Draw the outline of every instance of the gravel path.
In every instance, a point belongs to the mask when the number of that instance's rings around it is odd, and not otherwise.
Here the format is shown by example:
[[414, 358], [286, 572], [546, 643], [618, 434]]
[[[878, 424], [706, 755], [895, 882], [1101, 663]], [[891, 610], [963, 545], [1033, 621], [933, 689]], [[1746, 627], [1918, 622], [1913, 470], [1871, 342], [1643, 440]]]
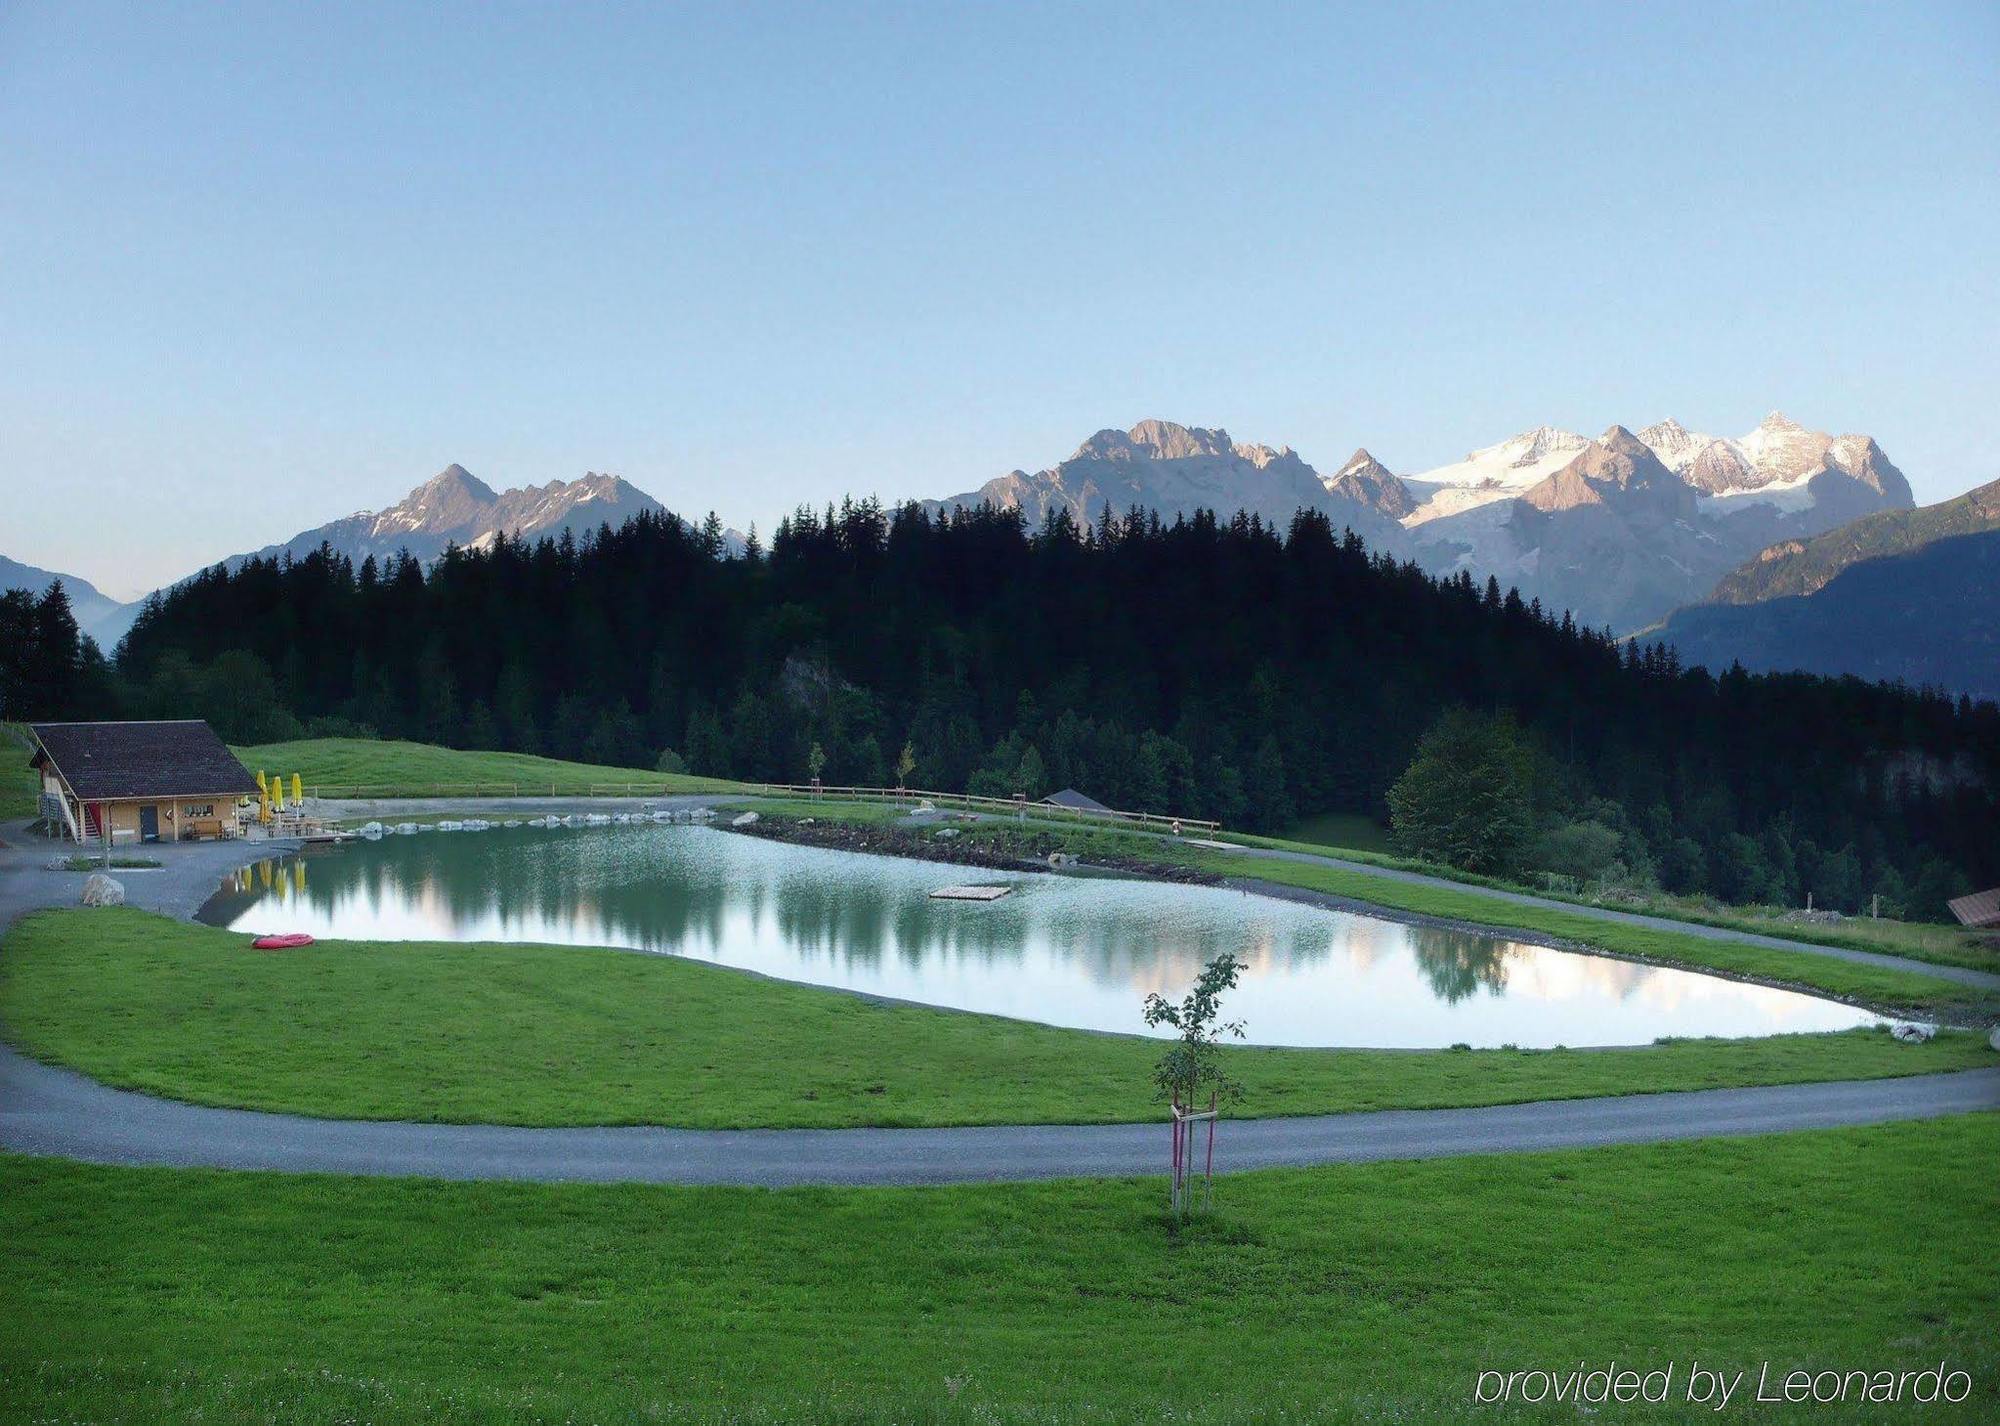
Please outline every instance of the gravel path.
[[[108, 874], [124, 887], [128, 905], [188, 920], [216, 892], [225, 876], [242, 865], [289, 852], [299, 844], [289, 839], [147, 844], [118, 848], [114, 855], [152, 859], [161, 862], [159, 869], [112, 868]], [[76, 845], [31, 835], [23, 822], [0, 823], [0, 935], [22, 913], [47, 907], [77, 907], [88, 872], [51, 871], [48, 862], [84, 851]]]
[[[326, 1120], [188, 1105], [114, 1089], [0, 1047], [0, 1149], [112, 1164], [194, 1166], [471, 1180], [654, 1182], [766, 1186], [933, 1184], [1163, 1173], [1167, 1151], [1165, 1124], [914, 1129], [692, 1131], [657, 1128], [520, 1128]], [[2000, 1068], [1904, 1078], [1555, 1101], [1498, 1107], [1228, 1121], [1216, 1135], [1218, 1171], [1641, 1143], [1858, 1125], [2000, 1108]]]

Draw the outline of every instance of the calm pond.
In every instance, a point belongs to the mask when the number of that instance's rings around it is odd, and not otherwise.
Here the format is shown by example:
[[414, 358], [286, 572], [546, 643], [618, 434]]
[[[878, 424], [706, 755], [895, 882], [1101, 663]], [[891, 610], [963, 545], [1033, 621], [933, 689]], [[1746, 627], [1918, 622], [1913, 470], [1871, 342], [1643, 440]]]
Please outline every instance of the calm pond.
[[[611, 946], [679, 955], [799, 981], [1081, 1028], [1140, 1032], [1139, 1004], [1147, 990], [1181, 995], [1202, 963], [1227, 949], [1244, 957], [1249, 970], [1225, 1006], [1255, 1044], [1379, 1047], [1629, 1045], [1665, 1036], [1742, 1036], [1849, 1028], [1877, 1018], [1839, 1003], [1704, 975], [1309, 908], [1218, 889], [1109, 878], [1006, 873], [799, 847], [692, 825], [610, 826], [418, 833], [258, 863], [231, 877], [201, 912], [202, 921], [252, 933], [303, 931], [323, 938], [526, 942]], [[933, 901], [927, 893], [948, 884], [1008, 882], [1013, 894], [992, 903]]]

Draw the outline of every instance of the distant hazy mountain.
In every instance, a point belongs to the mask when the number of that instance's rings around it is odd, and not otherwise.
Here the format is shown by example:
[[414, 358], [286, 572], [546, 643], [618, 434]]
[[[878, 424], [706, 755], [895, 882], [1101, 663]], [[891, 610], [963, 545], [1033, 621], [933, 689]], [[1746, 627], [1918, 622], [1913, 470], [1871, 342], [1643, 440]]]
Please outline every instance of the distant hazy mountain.
[[1738, 661], [1751, 671], [1800, 670], [1938, 686], [1979, 697], [2000, 698], [2000, 527], [1932, 540], [1911, 551], [1853, 561], [1808, 594], [1779, 595], [1745, 603], [1712, 603], [1677, 610], [1660, 634], [1681, 652], [1683, 661], [1719, 671]]
[[[990, 503], [1000, 508], [1019, 508], [1032, 529], [1054, 510], [1066, 510], [1080, 523], [1095, 523], [1107, 505], [1120, 516], [1134, 506], [1171, 516], [1208, 508], [1226, 517], [1245, 510], [1283, 529], [1301, 507], [1325, 511], [1337, 527], [1351, 527], [1380, 548], [1399, 544], [1396, 520], [1365, 498], [1359, 486], [1325, 479], [1290, 449], [1234, 442], [1226, 431], [1145, 419], [1127, 431], [1106, 428], [1087, 439], [1066, 461], [1032, 474], [1017, 469], [973, 491], [927, 503], [932, 509]], [[1387, 503], [1400, 504], [1404, 497], [1396, 493]]]
[[556, 481], [497, 493], [458, 464], [452, 464], [387, 510], [359, 512], [299, 533], [288, 540], [230, 559], [231, 566], [253, 557], [269, 558], [287, 553], [302, 557], [324, 543], [358, 563], [372, 554], [380, 561], [404, 550], [422, 561], [437, 557], [450, 544], [483, 548], [501, 535], [558, 538], [566, 530], [580, 537], [606, 523], [615, 528], [641, 512], [660, 512], [661, 504], [620, 477], [590, 473], [575, 481]]
[[[431, 561], [453, 543], [466, 548], [485, 548], [503, 534], [531, 539], [558, 538], [567, 530], [580, 538], [606, 524], [616, 528], [640, 513], [662, 511], [660, 503], [622, 478], [593, 472], [578, 479], [497, 492], [457, 464], [452, 464], [393, 506], [380, 511], [361, 511], [300, 532], [289, 539], [221, 562], [233, 568], [252, 558], [301, 557], [326, 544], [358, 563], [372, 555], [380, 561], [405, 550], [420, 560]], [[109, 599], [86, 582], [64, 575], [80, 625], [109, 652], [136, 619], [144, 600], [122, 603]], [[43, 589], [54, 575], [0, 557], [0, 587], [15, 587], [16, 579]], [[726, 530], [725, 554], [741, 556], [746, 543], [739, 531]]]
[[27, 589], [40, 596], [58, 578], [62, 582], [78, 625], [108, 652], [129, 626], [138, 606], [113, 599], [79, 576], [49, 571], [0, 556], [0, 589]]
[[1863, 561], [1915, 550], [1942, 538], [2000, 528], [2000, 479], [1953, 499], [1917, 509], [1883, 511], [1851, 522], [1807, 540], [1789, 540], [1768, 547], [1744, 565], [1724, 577], [1711, 594], [1708, 602], [1742, 604], [1785, 596], [1814, 594], [1847, 568]]

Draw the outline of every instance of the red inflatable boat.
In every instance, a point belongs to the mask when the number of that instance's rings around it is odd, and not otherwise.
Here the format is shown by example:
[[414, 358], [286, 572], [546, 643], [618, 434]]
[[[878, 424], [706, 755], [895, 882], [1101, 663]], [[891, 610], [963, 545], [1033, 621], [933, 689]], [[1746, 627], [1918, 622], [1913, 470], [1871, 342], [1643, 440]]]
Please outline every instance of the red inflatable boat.
[[253, 940], [252, 945], [256, 949], [271, 950], [297, 948], [314, 944], [314, 938], [304, 932], [263, 936]]

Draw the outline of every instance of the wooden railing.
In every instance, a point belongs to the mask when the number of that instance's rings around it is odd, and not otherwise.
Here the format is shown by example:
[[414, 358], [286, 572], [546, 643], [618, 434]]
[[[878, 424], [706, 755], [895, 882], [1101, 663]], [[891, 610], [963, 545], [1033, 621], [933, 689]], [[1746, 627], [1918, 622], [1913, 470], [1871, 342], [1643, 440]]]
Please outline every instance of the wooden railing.
[[606, 781], [575, 783], [472, 783], [316, 784], [306, 788], [308, 798], [329, 800], [402, 799], [429, 797], [495, 798], [500, 797], [605, 797], [756, 796], [894, 803], [910, 807], [926, 800], [935, 807], [1050, 820], [1130, 826], [1159, 831], [1213, 833], [1221, 828], [1218, 821], [1159, 813], [1071, 808], [1049, 803], [924, 789], [777, 783], [748, 783], [714, 794], [689, 791], [659, 782]]
[[1146, 812], [1073, 808], [1019, 797], [1003, 798], [932, 790], [801, 784], [762, 784], [760, 789], [764, 794], [851, 801], [885, 801], [911, 805], [925, 800], [937, 807], [1031, 816], [1039, 820], [1075, 820], [1087, 822], [1109, 822], [1158, 830], [1212, 832], [1221, 829], [1218, 821]]

